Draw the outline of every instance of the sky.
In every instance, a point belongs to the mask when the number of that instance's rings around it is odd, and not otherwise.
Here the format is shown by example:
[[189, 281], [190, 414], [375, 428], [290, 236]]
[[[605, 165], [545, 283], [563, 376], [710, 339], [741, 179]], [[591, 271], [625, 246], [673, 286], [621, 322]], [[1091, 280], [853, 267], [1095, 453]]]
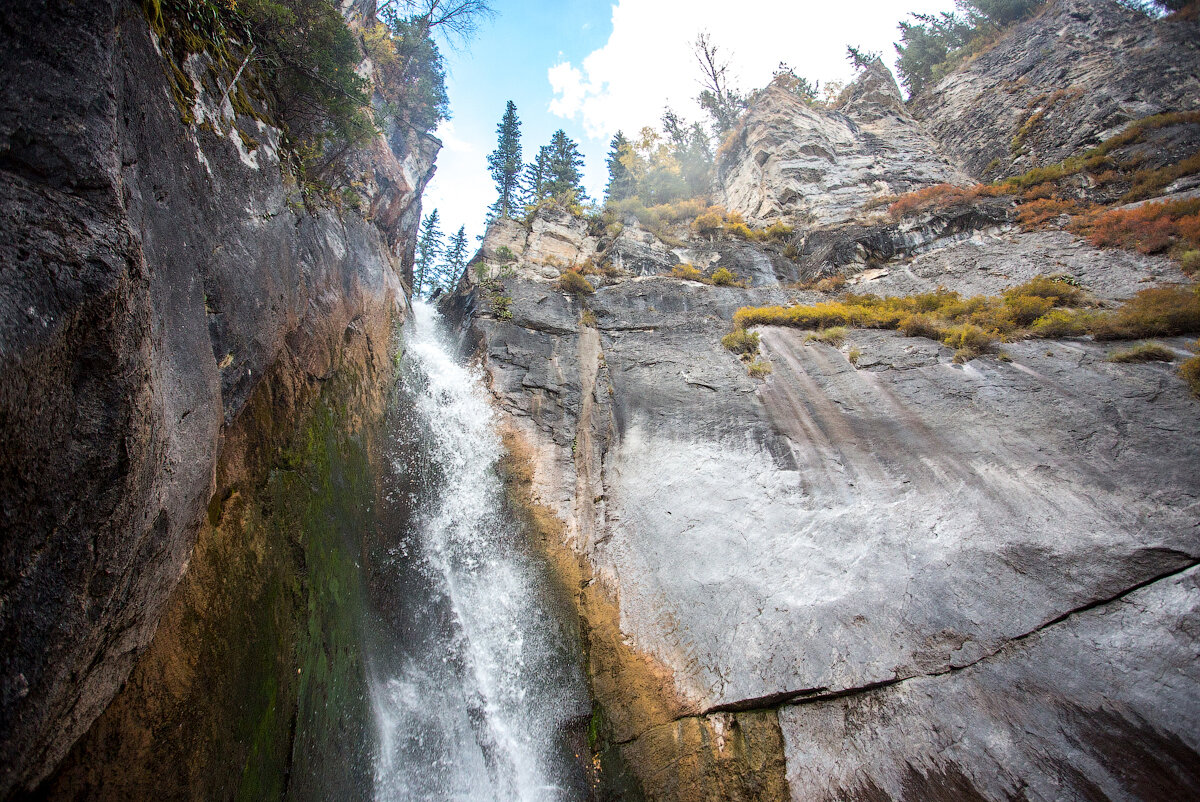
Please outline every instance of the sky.
[[452, 116], [436, 132], [443, 142], [435, 176], [425, 194], [424, 212], [437, 208], [447, 235], [465, 225], [472, 244], [483, 233], [486, 210], [497, 195], [485, 159], [496, 146], [496, 128], [509, 98], [515, 102], [521, 123], [523, 154], [527, 163], [559, 127], [577, 142], [585, 160], [584, 185], [591, 197], [601, 198], [607, 177], [604, 160], [615, 131], [634, 134], [644, 126], [657, 127], [667, 104], [688, 120], [703, 118], [694, 98], [700, 92], [700, 72], [691, 50], [698, 32], [707, 31], [729, 61], [733, 86], [745, 91], [765, 86], [782, 61], [810, 81], [849, 81], [853, 70], [845, 58], [847, 45], [881, 53], [894, 69], [897, 23], [912, 12], [952, 11], [953, 0], [686, 0], [494, 0], [495, 19], [482, 25], [474, 39], [463, 47], [442, 44]]

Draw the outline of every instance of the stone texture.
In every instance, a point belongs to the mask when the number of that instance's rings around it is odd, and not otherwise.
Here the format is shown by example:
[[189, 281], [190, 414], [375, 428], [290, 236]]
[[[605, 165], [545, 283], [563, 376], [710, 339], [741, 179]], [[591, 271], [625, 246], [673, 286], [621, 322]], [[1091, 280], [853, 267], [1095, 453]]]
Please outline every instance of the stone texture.
[[1007, 647], [981, 663], [948, 675], [915, 679], [837, 699], [783, 708], [780, 716], [789, 756], [788, 778], [794, 800], [1089, 799], [1136, 800], [1194, 798], [1200, 791], [1200, 728], [1195, 693], [1200, 680], [1195, 651], [1200, 615], [1200, 571], [1190, 568], [1128, 593], [1108, 605], [1080, 612]]
[[[1197, 689], [1180, 651], [1159, 650], [1146, 671], [1180, 672], [1176, 716], [1155, 716], [1148, 700], [1128, 726], [1075, 694], [1077, 669], [1121, 705], [1142, 694], [1140, 674], [1102, 671], [1103, 659], [1073, 664], [1068, 640], [1057, 658], [1026, 661], [1029, 677], [998, 668], [1028, 644], [1056, 639], [1065, 619], [1106, 610], [1135, 589], [1165, 586], [1200, 559], [1196, 529], [1198, 406], [1171, 364], [1118, 365], [1105, 361], [1110, 347], [1084, 340], [1006, 343], [1011, 363], [988, 356], [955, 366], [945, 345], [892, 332], [854, 330], [840, 349], [806, 341], [801, 330], [763, 328], [762, 346], [774, 372], [758, 381], [719, 342], [738, 306], [818, 301], [821, 295], [777, 288], [720, 288], [655, 275], [617, 279], [581, 300], [546, 291], [540, 280], [518, 274], [505, 281], [513, 321], [476, 317], [474, 327], [496, 399], [530, 448], [533, 496], [564, 523], [560, 537], [583, 557], [592, 580], [612, 599], [622, 640], [669, 681], [668, 689], [592, 677], [601, 707], [628, 710], [625, 692], [664, 699], [657, 712], [613, 715], [606, 732], [627, 766], [666, 798], [717, 798], [720, 754], [700, 747], [724, 714], [780, 714], [792, 798], [1004, 798], [1011, 788], [988, 760], [962, 752], [936, 757], [950, 731], [991, 742], [1024, 742], [1023, 725], [1041, 727], [1022, 749], [1034, 750], [1059, 727], [1068, 739], [1097, 728], [1108, 734], [1107, 759], [1164, 767], [1166, 788], [1189, 788]], [[942, 284], [965, 294], [995, 294], [1037, 275], [1070, 272], [1098, 299], [1117, 302], [1145, 286], [1184, 279], [1167, 259], [1095, 249], [1064, 232], [1032, 233], [966, 226], [961, 237], [933, 238], [918, 256], [881, 259], [860, 272], [856, 289], [887, 294], [927, 292]], [[1068, 776], [1068, 787], [1133, 788], [1073, 763], [1076, 752], [1047, 749], [1038, 762], [1028, 753], [1029, 788], [1043, 789]], [[1008, 718], [980, 699], [1019, 700], [1027, 681], [1064, 703]], [[955, 691], [970, 674], [999, 671], [981, 691]], [[1108, 634], [1115, 650], [1126, 649], [1125, 623]], [[903, 689], [921, 687], [931, 700], [909, 703]], [[703, 264], [706, 243], [689, 241], [686, 249]], [[1165, 341], [1182, 357], [1188, 353], [1187, 339]], [[1137, 759], [1112, 744], [1138, 742]], [[900, 731], [934, 732], [907, 742]], [[707, 796], [688, 783], [706, 776]], [[1162, 626], [1189, 627], [1171, 613]], [[596, 328], [581, 324], [587, 309]]]
[[[916, 100], [913, 112], [950, 156], [974, 177], [988, 179], [1022, 173], [1035, 166], [1055, 163], [1119, 130], [1127, 122], [1163, 112], [1200, 108], [1200, 24], [1196, 21], [1152, 20], [1111, 0], [1052, 0], [1042, 12], [1010, 29], [996, 44], [975, 57]], [[1040, 114], [1015, 148], [1013, 140], [1032, 117]]]
[[346, 353], [361, 348], [369, 361], [386, 359], [390, 321], [404, 309], [400, 254], [435, 145], [391, 157], [407, 165], [404, 184], [379, 182], [380, 207], [398, 228], [385, 229], [357, 217], [302, 210], [283, 185], [270, 135], [250, 156], [212, 98], [202, 93], [195, 112], [208, 126], [184, 126], [167, 84], [166, 67], [137, 3], [44, 4], [5, 3], [0, 27], [23, 34], [5, 38], [0, 50], [0, 70], [9, 77], [0, 92], [0, 200], [9, 223], [0, 235], [0, 354], [0, 486], [3, 490], [0, 557], [0, 765], [0, 798], [37, 784], [107, 705], [152, 637], [168, 598], [185, 571], [198, 529], [209, 511], [223, 439], [264, 377], [284, 363], [296, 384], [332, 378]]
[[849, 86], [837, 111], [813, 108], [774, 82], [755, 101], [736, 134], [736, 146], [718, 165], [716, 201], [756, 224], [782, 219], [811, 227], [845, 221], [856, 215], [864, 203], [874, 198], [903, 193], [938, 183], [970, 184], [970, 178], [952, 166], [938, 150], [934, 141], [906, 111], [893, 78], [882, 62], [875, 61]]

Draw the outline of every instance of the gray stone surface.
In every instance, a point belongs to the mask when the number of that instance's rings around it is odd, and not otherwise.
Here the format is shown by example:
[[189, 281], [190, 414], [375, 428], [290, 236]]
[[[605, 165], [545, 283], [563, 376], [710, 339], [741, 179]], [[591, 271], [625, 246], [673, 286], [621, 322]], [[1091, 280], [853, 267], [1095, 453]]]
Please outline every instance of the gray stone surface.
[[[1013, 27], [996, 43], [941, 80], [931, 91], [915, 100], [914, 114], [937, 139], [944, 151], [975, 177], [989, 179], [1026, 172], [1033, 166], [1056, 163], [1118, 131], [1125, 123], [1161, 112], [1200, 108], [1200, 22], [1150, 19], [1111, 0], [1052, 0], [1044, 11]], [[1032, 115], [1042, 114], [1015, 149], [1012, 141]]]
[[839, 111], [811, 107], [774, 82], [753, 103], [740, 129], [736, 146], [718, 165], [716, 201], [758, 225], [776, 219], [812, 226], [850, 220], [869, 199], [906, 192], [939, 183], [970, 184], [968, 176], [952, 166], [938, 150], [935, 142], [906, 111], [894, 80], [882, 62], [876, 61], [848, 89]]
[[[1031, 800], [1085, 796], [1094, 785], [1115, 799], [1192, 788], [1200, 694], [1188, 651], [1190, 604], [1172, 578], [1200, 560], [1199, 508], [1200, 402], [1189, 395], [1173, 364], [1107, 363], [1110, 347], [1084, 339], [1006, 343], [1011, 363], [988, 356], [955, 366], [950, 347], [893, 332], [852, 329], [841, 348], [806, 341], [802, 330], [763, 328], [762, 350], [774, 371], [757, 380], [719, 342], [738, 306], [819, 301], [820, 294], [775, 288], [723, 288], [649, 276], [616, 280], [582, 301], [549, 296], [532, 277], [505, 283], [514, 300], [512, 324], [476, 319], [493, 390], [512, 421], [534, 443], [537, 496], [568, 521], [569, 536], [619, 603], [621, 628], [633, 646], [670, 670], [676, 692], [696, 712], [779, 708], [795, 799], [1004, 799], [1022, 780]], [[1037, 275], [1070, 272], [1099, 300], [1118, 301], [1143, 287], [1183, 279], [1166, 259], [1095, 249], [1067, 234], [984, 229], [911, 258], [875, 262], [853, 289], [888, 294], [922, 293], [943, 285], [967, 294], [994, 294]], [[1174, 599], [1153, 621], [1105, 616], [1138, 594], [1162, 592]], [[1084, 616], [1095, 624], [1081, 643], [1056, 634]], [[1144, 686], [1148, 675], [1179, 677], [1163, 694]], [[1189, 354], [1190, 339], [1165, 340], [1181, 359]], [[597, 330], [576, 323], [586, 306]], [[1145, 670], [1111, 671], [1108, 659]], [[1082, 688], [1104, 688], [1102, 704]], [[1181, 632], [1172, 642], [1153, 633]]]
[[794, 799], [815, 802], [838, 800], [1088, 799], [1141, 800], [1193, 799], [1200, 795], [1200, 723], [1195, 696], [1200, 677], [1195, 645], [1200, 634], [1200, 570], [1194, 567], [1135, 590], [1106, 605], [1075, 614], [1001, 650], [984, 661], [949, 675], [918, 678], [832, 700], [782, 708], [780, 718], [789, 757], [789, 781]]
[[1187, 279], [1175, 262], [1160, 256], [1146, 256], [1133, 251], [1115, 250], [1099, 251], [1075, 236], [1062, 231], [1024, 232], [1010, 230], [977, 234], [967, 239], [902, 261], [898, 260], [855, 277], [854, 290], [884, 295], [904, 295], [935, 290], [939, 285], [951, 288], [963, 295], [997, 295], [1007, 288], [1040, 275], [1068, 274], [1097, 299], [1113, 301], [1126, 299], [1141, 289], [1161, 283], [1186, 283]]

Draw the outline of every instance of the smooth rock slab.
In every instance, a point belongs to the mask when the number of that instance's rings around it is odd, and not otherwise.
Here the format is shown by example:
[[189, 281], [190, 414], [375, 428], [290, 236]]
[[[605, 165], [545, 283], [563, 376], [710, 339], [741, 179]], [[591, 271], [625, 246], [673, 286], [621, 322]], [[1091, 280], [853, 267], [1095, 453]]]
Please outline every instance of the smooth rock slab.
[[806, 802], [877, 799], [914, 800], [949, 799], [1194, 799], [1200, 795], [1200, 712], [1195, 693], [1200, 684], [1200, 661], [1196, 661], [1196, 642], [1200, 632], [1200, 569], [1192, 568], [1132, 592], [1113, 603], [1079, 613], [1010, 646], [977, 665], [952, 674], [919, 678], [837, 699], [783, 708], [780, 712], [792, 798]]
[[810, 693], [839, 691], [969, 665], [1059, 616], [1190, 564], [1200, 552], [1194, 505], [1200, 500], [1197, 406], [1170, 365], [1116, 365], [1104, 362], [1105, 348], [1081, 342], [1015, 344], [1012, 365], [989, 358], [951, 366], [949, 348], [887, 332], [851, 332], [873, 369], [858, 371], [833, 347], [803, 344], [803, 332], [766, 328], [762, 338], [776, 370], [748, 394], [743, 367], [697, 332], [626, 332], [605, 341], [605, 356], [612, 378], [618, 439], [604, 460], [608, 517], [592, 557], [599, 574], [620, 589], [621, 623], [636, 645], [674, 669], [678, 690], [702, 709], [734, 707]]

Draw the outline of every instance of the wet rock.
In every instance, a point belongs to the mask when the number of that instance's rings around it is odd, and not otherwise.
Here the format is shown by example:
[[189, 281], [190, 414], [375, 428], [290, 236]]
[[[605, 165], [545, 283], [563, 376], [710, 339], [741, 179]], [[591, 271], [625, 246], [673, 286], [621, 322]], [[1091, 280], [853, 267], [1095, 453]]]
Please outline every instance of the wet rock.
[[[291, 420], [352, 362], [366, 383], [387, 373], [390, 323], [403, 312], [402, 255], [436, 145], [424, 141], [411, 152], [393, 152], [374, 179], [379, 223], [326, 210], [310, 214], [285, 186], [270, 145], [280, 133], [264, 134], [259, 153], [249, 154], [231, 125], [265, 126], [246, 117], [225, 119], [214, 98], [202, 91], [194, 111], [207, 125], [185, 126], [169, 89], [165, 63], [138, 4], [99, 2], [46, 9], [38, 3], [7, 3], [0, 12], [4, 28], [23, 32], [0, 47], [0, 68], [9, 79], [0, 90], [0, 204], [11, 222], [0, 235], [5, 270], [0, 278], [0, 438], [0, 483], [6, 500], [0, 511], [0, 650], [3, 674], [0, 698], [0, 798], [31, 787], [49, 772], [116, 694], [154, 634], [170, 596], [187, 569], [197, 533], [232, 488], [219, 486], [218, 467], [261, 483], [270, 464], [245, 456], [249, 446], [233, 432], [257, 431], [245, 414]], [[270, 375], [270, 402], [245, 412]]]

